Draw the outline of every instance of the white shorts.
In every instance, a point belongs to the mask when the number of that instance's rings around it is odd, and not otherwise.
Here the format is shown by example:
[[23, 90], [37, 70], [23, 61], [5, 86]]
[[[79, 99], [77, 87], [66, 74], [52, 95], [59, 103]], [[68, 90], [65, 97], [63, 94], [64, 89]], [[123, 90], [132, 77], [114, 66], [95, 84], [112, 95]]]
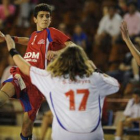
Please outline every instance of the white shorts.
[[60, 126], [54, 116], [53, 120], [52, 133], [52, 140], [104, 140], [103, 129], [102, 131], [101, 123], [96, 130], [94, 132], [85, 134], [72, 133], [65, 130]]

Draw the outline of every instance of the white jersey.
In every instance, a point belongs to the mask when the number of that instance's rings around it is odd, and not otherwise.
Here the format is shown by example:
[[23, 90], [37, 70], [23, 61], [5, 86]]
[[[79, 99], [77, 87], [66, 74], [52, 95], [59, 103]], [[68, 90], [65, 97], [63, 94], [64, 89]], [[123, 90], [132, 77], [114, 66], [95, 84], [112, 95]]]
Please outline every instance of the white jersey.
[[128, 116], [132, 118], [139, 118], [140, 116], [140, 103], [136, 104], [134, 103], [134, 99], [130, 99], [129, 102], [128, 102], [124, 112], [125, 117], [126, 116]]
[[[71, 81], [68, 76], [67, 79], [62, 77], [51, 77], [51, 76], [47, 71], [31, 66], [30, 71], [30, 75], [32, 83], [43, 93], [46, 98], [53, 113], [54, 117], [54, 122], [58, 124], [62, 131], [66, 131], [72, 135], [76, 135], [83, 134], [87, 135], [87, 136], [96, 131], [101, 124], [100, 123], [102, 112], [102, 107], [103, 103], [101, 103], [101, 99], [110, 94], [117, 92], [119, 89], [119, 85], [116, 79], [106, 76], [102, 74], [95, 72], [89, 77], [80, 78], [79, 76], [76, 77], [77, 81], [75, 82]], [[54, 138], [55, 137], [54, 133], [58, 133], [60, 131], [56, 132], [54, 129], [53, 131]], [[62, 139], [62, 135], [60, 136], [61, 138], [59, 138], [59, 133], [58, 135], [57, 140]], [[77, 138], [73, 139], [71, 140], [78, 140]], [[55, 130], [54, 125], [53, 123], [53, 130], [54, 128]], [[98, 134], [102, 135], [102, 132]], [[87, 138], [83, 139], [87, 140]], [[102, 140], [101, 137], [100, 140]]]

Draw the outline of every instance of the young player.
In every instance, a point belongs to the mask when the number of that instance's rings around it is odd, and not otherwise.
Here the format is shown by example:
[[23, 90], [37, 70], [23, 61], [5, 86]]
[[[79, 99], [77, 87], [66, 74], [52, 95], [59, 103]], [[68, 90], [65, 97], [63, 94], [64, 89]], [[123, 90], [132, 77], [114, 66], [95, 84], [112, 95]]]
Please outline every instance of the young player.
[[129, 32], [127, 28], [127, 24], [124, 20], [121, 25], [121, 29], [122, 37], [128, 47], [131, 52], [133, 56], [136, 60], [139, 66], [140, 66], [140, 52], [136, 49], [134, 45], [131, 41], [129, 36]]
[[[51, 11], [50, 7], [46, 4], [40, 4], [35, 7], [34, 14], [34, 23], [35, 21], [37, 27], [37, 31], [33, 32], [30, 38], [22, 37], [13, 37], [16, 43], [22, 44], [23, 45], [27, 45], [27, 49], [25, 55], [24, 54], [24, 59], [32, 65], [42, 69], [45, 69], [49, 61], [60, 51], [57, 51], [61, 49], [65, 46], [70, 43], [70, 38], [68, 37], [58, 30], [54, 28], [48, 28], [51, 22]], [[21, 133], [21, 139], [24, 140], [30, 140], [32, 135], [33, 123], [35, 119], [36, 115], [37, 112], [40, 107], [41, 104], [44, 99], [44, 97], [38, 89], [33, 85], [32, 85], [29, 77], [22, 74], [18, 68], [12, 68], [11, 72], [13, 76], [19, 74], [18, 76], [22, 75], [21, 76], [24, 82], [22, 85], [18, 84], [19, 80], [21, 80], [21, 78], [17, 80], [18, 79], [14, 77], [5, 81], [5, 84], [0, 91], [0, 105], [3, 105], [8, 98], [14, 97], [19, 99], [23, 106], [25, 112], [24, 115], [22, 128]], [[1, 42], [4, 41], [4, 36], [1, 32]]]
[[95, 72], [95, 71], [89, 62], [87, 57], [85, 53], [81, 47], [76, 46], [69, 46], [61, 52], [59, 56], [51, 63], [48, 65], [47, 70], [43, 70], [32, 66], [21, 57], [18, 53], [15, 48], [15, 44], [9, 35], [7, 35], [6, 38], [8, 49], [15, 62], [22, 72], [26, 75], [30, 76], [32, 83], [37, 86], [39, 90], [43, 93], [47, 100], [49, 104], [54, 117], [53, 122], [52, 133], [53, 131], [52, 138], [54, 140], [103, 140], [103, 133], [100, 120], [101, 120], [102, 108], [101, 98], [103, 98], [107, 95], [117, 92], [119, 89], [119, 84], [115, 79], [103, 74]]

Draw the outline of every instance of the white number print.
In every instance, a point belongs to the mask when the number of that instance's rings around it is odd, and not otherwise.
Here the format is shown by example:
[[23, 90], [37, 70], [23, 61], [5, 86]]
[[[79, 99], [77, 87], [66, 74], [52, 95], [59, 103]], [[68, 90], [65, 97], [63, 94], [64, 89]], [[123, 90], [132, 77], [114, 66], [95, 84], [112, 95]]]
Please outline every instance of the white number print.
[[35, 35], [32, 43], [31, 42], [31, 46], [32, 44], [33, 46], [36, 39], [37, 35]]

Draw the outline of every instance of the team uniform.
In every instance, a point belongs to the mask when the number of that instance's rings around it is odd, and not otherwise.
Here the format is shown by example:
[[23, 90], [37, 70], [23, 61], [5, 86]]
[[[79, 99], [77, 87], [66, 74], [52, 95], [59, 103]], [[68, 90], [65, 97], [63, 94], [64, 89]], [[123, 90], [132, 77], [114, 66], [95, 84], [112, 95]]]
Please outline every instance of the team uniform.
[[103, 140], [103, 133], [101, 125], [101, 121], [103, 102], [103, 98], [108, 95], [116, 92], [119, 90], [119, 86], [118, 81], [111, 77], [106, 77], [99, 73], [95, 72], [89, 77], [79, 78], [81, 77], [76, 77], [77, 81], [75, 82], [71, 81], [67, 75], [67, 78], [59, 77], [52, 77], [47, 71], [31, 66], [30, 69], [30, 76], [32, 84], [34, 84], [43, 94], [46, 98], [48, 102], [54, 117], [53, 120], [52, 132], [52, 136], [53, 140]]
[[[41, 69], [45, 69], [48, 63], [47, 59], [46, 58], [46, 54], [48, 50], [52, 50], [55, 51], [59, 50], [63, 48], [65, 42], [70, 40], [70, 38], [63, 34], [63, 33], [56, 29], [51, 27], [52, 28], [47, 28], [42, 31], [37, 31], [33, 32], [29, 40], [25, 55], [24, 54], [24, 59], [32, 65], [37, 67]], [[28, 112], [30, 119], [34, 121], [36, 114], [41, 105], [41, 104], [44, 99], [44, 97], [38, 89], [33, 85], [32, 85], [29, 77], [22, 74], [18, 68], [12, 68], [11, 72], [13, 76], [19, 73], [25, 83], [26, 87], [26, 89], [21, 91], [20, 86], [17, 80], [18, 79], [12, 78], [5, 81], [6, 82], [12, 82], [15, 87], [16, 93], [17, 94], [13, 97], [20, 99], [20, 100], [25, 112]]]

